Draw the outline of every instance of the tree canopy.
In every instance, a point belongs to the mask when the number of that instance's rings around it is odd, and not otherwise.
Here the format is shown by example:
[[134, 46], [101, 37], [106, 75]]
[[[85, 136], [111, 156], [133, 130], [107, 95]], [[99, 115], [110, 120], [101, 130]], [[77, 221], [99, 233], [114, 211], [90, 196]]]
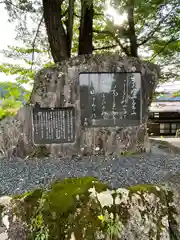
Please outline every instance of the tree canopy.
[[[130, 56], [137, 57], [151, 61], [159, 64], [163, 70], [162, 80], [173, 78], [179, 79], [180, 73], [180, 15], [179, 0], [169, 0], [165, 1], [159, 0], [112, 0], [108, 1], [78, 0], [41, 0], [3, 0], [1, 2], [5, 7], [9, 15], [9, 21], [16, 24], [17, 39], [23, 41], [23, 48], [12, 46], [7, 49], [2, 51], [7, 57], [24, 60], [26, 67], [7, 63], [1, 64], [0, 71], [9, 74], [16, 74], [18, 83], [28, 83], [33, 81], [35, 71], [40, 68], [45, 67], [76, 55], [117, 51], [123, 56]], [[116, 14], [116, 19], [110, 13], [109, 9], [113, 9], [114, 15]]]

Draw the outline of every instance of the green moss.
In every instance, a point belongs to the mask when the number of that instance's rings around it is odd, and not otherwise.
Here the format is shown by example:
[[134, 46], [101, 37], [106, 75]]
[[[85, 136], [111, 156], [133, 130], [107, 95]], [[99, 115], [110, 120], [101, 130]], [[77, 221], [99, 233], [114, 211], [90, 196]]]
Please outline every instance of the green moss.
[[[83, 178], [72, 178], [66, 179], [62, 181], [57, 181], [53, 183], [50, 190], [42, 192], [42, 190], [36, 190], [32, 192], [14, 197], [16, 201], [23, 199], [23, 204], [17, 205], [16, 213], [21, 214], [21, 216], [28, 224], [30, 229], [33, 229], [33, 233], [29, 234], [29, 239], [36, 239], [39, 234], [44, 234], [46, 230], [49, 233], [48, 240], [65, 239], [70, 239], [70, 235], [73, 231], [75, 233], [76, 239], [83, 239], [83, 232], [85, 228], [85, 230], [89, 240], [94, 238], [94, 230], [99, 228], [101, 224], [97, 217], [100, 213], [100, 208], [98, 208], [98, 204], [93, 199], [89, 198], [89, 188], [95, 186], [97, 192], [99, 192], [107, 189], [107, 185], [100, 183], [96, 178], [88, 177]], [[77, 209], [81, 209], [78, 214]], [[42, 229], [44, 229], [44, 233], [42, 233]], [[20, 207], [21, 211], [19, 211], [19, 205]]]
[[133, 186], [132, 186], [127, 189], [130, 190], [132, 192], [139, 192], [137, 191], [142, 192], [152, 192], [156, 186], [151, 184], [141, 184]]
[[124, 151], [119, 153], [121, 154], [119, 155], [125, 156], [129, 156], [139, 154], [138, 152], [130, 151]]
[[89, 187], [90, 189], [93, 185], [96, 187], [97, 191], [101, 191], [107, 188], [108, 187], [103, 184], [102, 184], [94, 178], [88, 177], [86, 178], [71, 178], [58, 182], [59, 181], [55, 182], [52, 186], [52, 188], [49, 192], [48, 191], [46, 197], [47, 202], [51, 205], [51, 210], [56, 209], [59, 207], [59, 203], [60, 203], [64, 206], [60, 210], [61, 213], [64, 213], [74, 205], [74, 200], [78, 194], [80, 196], [80, 200], [83, 200], [85, 194], [86, 195], [87, 194]]
[[136, 150], [133, 151], [129, 150], [121, 152], [120, 151], [120, 155], [125, 156], [129, 156], [138, 155], [144, 152], [146, 152], [146, 149], [143, 149], [143, 148], [139, 150], [134, 151]]
[[16, 203], [16, 204], [13, 210], [15, 215], [20, 217], [28, 224], [30, 223], [33, 212], [37, 209], [38, 205], [38, 200], [41, 199], [42, 193], [43, 191], [40, 189], [35, 189], [34, 191], [19, 195], [14, 196], [13, 199]]
[[25, 199], [25, 201], [33, 202], [38, 200], [37, 199], [41, 198], [42, 194], [42, 190], [40, 189], [36, 189], [31, 192], [29, 192], [13, 196], [13, 199]]
[[165, 195], [164, 189], [160, 188], [162, 187], [158, 185], [148, 184], [139, 184], [141, 185], [132, 186], [127, 189], [131, 192], [129, 193], [135, 193], [140, 192], [140, 194], [145, 193], [143, 192], [152, 193], [161, 198], [162, 196], [164, 200], [164, 198], [166, 194]]
[[[94, 218], [91, 213], [90, 209], [92, 206], [87, 207], [87, 203], [89, 200], [89, 194], [88, 189], [94, 185], [97, 191], [102, 191], [107, 189], [107, 186], [101, 183], [95, 178], [89, 177], [84, 178], [70, 178], [59, 182], [55, 182], [52, 186], [52, 188], [45, 196], [45, 202], [44, 209], [43, 213], [45, 217], [45, 223], [49, 226], [51, 234], [51, 239], [58, 239], [58, 236], [63, 236], [65, 231], [64, 226], [66, 225], [70, 225], [72, 229], [71, 230], [75, 227], [74, 232], [79, 235], [81, 233], [80, 229], [83, 229], [85, 225], [89, 226]], [[77, 208], [81, 209], [82, 213], [84, 210], [84, 214], [80, 214], [77, 219], [74, 214]], [[57, 219], [53, 219], [52, 214], [48, 214], [51, 212], [55, 213]], [[57, 221], [58, 223], [59, 228], [57, 228]], [[76, 220], [76, 228], [74, 224]], [[73, 212], [73, 215], [69, 214]], [[96, 213], [94, 211], [93, 215]]]
[[[89, 177], [85, 177], [83, 178], [70, 178], [54, 182], [49, 190], [45, 191], [38, 189], [25, 194], [16, 196], [14, 199], [18, 201], [21, 200], [17, 206], [17, 213], [21, 208], [21, 215], [28, 224], [30, 229], [32, 230], [29, 236], [29, 240], [35, 240], [40, 239], [49, 240], [70, 239], [71, 233], [74, 232], [76, 240], [81, 240], [83, 239], [92, 240], [96, 239], [95, 234], [96, 231], [101, 230], [106, 234], [107, 226], [98, 219], [98, 215], [102, 215], [104, 210], [107, 209], [109, 213], [118, 214], [121, 222], [124, 226], [129, 220], [129, 214], [128, 207], [122, 204], [116, 205], [115, 204], [111, 207], [102, 209], [99, 203], [89, 197], [89, 188], [95, 187], [97, 192], [100, 192], [105, 190], [109, 187], [102, 183], [95, 178]], [[131, 198], [132, 194], [135, 193], [139, 194], [144, 202], [144, 206], [146, 207], [147, 201], [143, 195], [145, 192], [154, 194], [160, 198], [162, 204], [167, 204], [166, 191], [159, 186], [160, 190], [154, 185], [149, 184], [145, 185], [139, 185], [128, 188], [130, 189], [129, 196]], [[168, 214], [166, 207], [164, 212], [160, 211], [160, 214], [156, 217], [157, 221], [158, 235], [162, 230], [162, 217]], [[147, 210], [140, 212], [143, 218], [144, 214], [148, 214], [148, 207]], [[115, 198], [117, 194], [113, 193], [113, 198]], [[172, 197], [170, 194], [169, 201]], [[152, 210], [153, 212], [153, 205]]]

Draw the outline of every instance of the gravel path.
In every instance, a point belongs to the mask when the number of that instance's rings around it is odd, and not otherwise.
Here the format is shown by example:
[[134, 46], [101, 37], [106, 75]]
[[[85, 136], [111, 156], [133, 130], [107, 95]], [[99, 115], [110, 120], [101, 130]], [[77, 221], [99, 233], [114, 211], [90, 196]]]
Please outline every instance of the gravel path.
[[30, 159], [26, 161], [19, 159], [8, 161], [4, 159], [0, 159], [0, 195], [21, 193], [40, 186], [48, 186], [50, 182], [58, 178], [61, 179], [67, 177], [90, 176], [94, 176], [109, 184], [113, 187], [122, 187], [142, 183], [157, 183], [163, 180], [166, 175], [173, 174], [180, 172], [180, 154], [171, 154], [163, 151], [154, 146], [151, 153], [138, 156], [123, 156], [117, 159], [113, 158], [108, 160], [101, 157], [88, 158], [84, 158], [80, 160], [75, 159], [73, 160], [61, 159], [51, 160], [53, 159], [30, 160]]

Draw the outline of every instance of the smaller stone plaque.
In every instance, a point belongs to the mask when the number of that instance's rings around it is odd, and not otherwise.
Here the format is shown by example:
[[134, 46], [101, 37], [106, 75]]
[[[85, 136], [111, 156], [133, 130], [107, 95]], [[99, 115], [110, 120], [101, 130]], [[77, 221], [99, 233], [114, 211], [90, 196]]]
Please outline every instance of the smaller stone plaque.
[[74, 107], [70, 107], [56, 108], [53, 109], [49, 108], [42, 108], [41, 109], [39, 105], [36, 105], [33, 109], [33, 133], [34, 143], [37, 144], [56, 144], [67, 143], [71, 143], [75, 142], [75, 111]]

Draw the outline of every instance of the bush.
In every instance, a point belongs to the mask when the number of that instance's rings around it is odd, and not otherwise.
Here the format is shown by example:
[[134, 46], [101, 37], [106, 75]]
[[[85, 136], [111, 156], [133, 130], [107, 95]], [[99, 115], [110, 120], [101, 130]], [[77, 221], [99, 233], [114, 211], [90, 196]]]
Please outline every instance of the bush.
[[22, 105], [22, 103], [21, 102], [16, 100], [13, 98], [6, 98], [8, 99], [3, 99], [2, 102], [1, 107], [2, 105], [2, 109], [16, 109], [21, 107]]
[[6, 117], [13, 116], [16, 114], [18, 109], [13, 108], [15, 109], [11, 108], [13, 109], [3, 109], [1, 106], [0, 111], [0, 120], [2, 120]]
[[1, 99], [0, 115], [0, 120], [4, 119], [5, 117], [14, 116], [17, 112], [17, 111], [22, 105], [22, 103], [21, 102], [16, 100], [12, 97], [5, 99]]

